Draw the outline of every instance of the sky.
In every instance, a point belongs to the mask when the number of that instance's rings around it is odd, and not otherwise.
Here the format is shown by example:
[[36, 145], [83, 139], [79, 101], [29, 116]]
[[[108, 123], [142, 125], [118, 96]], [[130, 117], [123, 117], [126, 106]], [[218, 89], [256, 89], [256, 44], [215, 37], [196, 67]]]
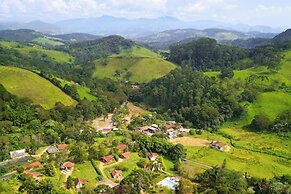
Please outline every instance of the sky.
[[291, 0], [0, 0], [0, 22], [11, 22], [11, 21], [26, 22], [36, 20], [40, 20], [48, 22], [54, 22], [67, 19], [76, 18], [98, 17], [104, 15], [108, 15], [118, 17], [124, 17], [129, 19], [142, 18], [152, 18], [164, 16], [172, 16], [185, 21], [211, 20], [235, 24], [262, 25], [266, 25], [275, 27], [284, 26], [291, 26]]

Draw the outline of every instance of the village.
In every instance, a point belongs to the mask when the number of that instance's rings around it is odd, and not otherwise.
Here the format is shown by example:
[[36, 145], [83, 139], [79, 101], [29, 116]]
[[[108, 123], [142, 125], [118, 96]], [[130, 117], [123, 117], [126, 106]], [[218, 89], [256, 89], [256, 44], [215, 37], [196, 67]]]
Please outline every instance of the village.
[[[70, 159], [72, 152], [76, 152], [75, 148], [68, 143], [62, 143], [50, 145], [42, 148], [38, 154], [32, 155], [28, 154], [25, 149], [10, 151], [11, 160], [0, 163], [0, 166], [17, 166], [14, 172], [6, 174], [11, 176], [3, 176], [2, 179], [9, 179], [16, 172], [31, 176], [37, 183], [44, 179], [49, 179], [58, 182], [66, 188], [78, 192], [90, 185], [90, 187], [95, 187], [98, 185], [106, 185], [114, 189], [116, 193], [123, 193], [119, 189], [119, 183], [134, 169], [139, 168], [156, 173], [157, 177], [155, 181], [157, 186], [163, 188], [170, 193], [178, 187], [180, 178], [179, 174], [174, 169], [174, 163], [167, 157], [151, 151], [145, 153], [137, 152], [134, 147], [134, 142], [123, 137], [123, 131], [131, 130], [134, 126], [134, 131], [142, 135], [152, 138], [158, 135], [166, 138], [170, 141], [174, 142], [180, 138], [187, 138], [188, 135], [193, 132], [193, 129], [189, 129], [174, 121], [161, 121], [153, 118], [154, 116], [150, 113], [132, 113], [122, 109], [106, 117], [94, 119], [92, 126], [101, 137], [96, 139], [95, 138], [96, 152], [102, 152], [99, 158], [90, 159], [76, 163]], [[205, 145], [213, 148], [219, 151], [226, 151], [228, 146], [224, 143], [220, 141], [215, 141], [206, 141]]]

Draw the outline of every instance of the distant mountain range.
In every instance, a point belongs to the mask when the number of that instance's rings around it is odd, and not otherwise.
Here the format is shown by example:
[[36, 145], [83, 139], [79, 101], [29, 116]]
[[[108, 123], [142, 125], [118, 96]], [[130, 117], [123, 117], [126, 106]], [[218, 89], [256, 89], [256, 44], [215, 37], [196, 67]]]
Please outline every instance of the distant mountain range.
[[94, 40], [102, 38], [101, 36], [83, 33], [76, 33], [64, 34], [56, 35], [39, 32], [33, 30], [27, 29], [21, 29], [17, 30], [4, 30], [0, 31], [0, 39], [11, 41], [24, 42], [32, 42], [40, 38], [46, 39], [54, 41], [59, 41], [65, 43], [81, 42], [82, 41]]
[[168, 16], [150, 19], [143, 18], [137, 19], [129, 19], [117, 17], [107, 16], [102, 16], [95, 18], [87, 18], [73, 19], [65, 20], [54, 23], [48, 23], [41, 21], [34, 21], [27, 23], [0, 23], [0, 30], [30, 29], [41, 32], [46, 33], [58, 34], [71, 33], [88, 33], [96, 35], [100, 35], [104, 36], [109, 35], [120, 35], [124, 36], [128, 38], [137, 38], [145, 36], [163, 31], [175, 29], [181, 29], [194, 28], [199, 30], [209, 28], [214, 28], [225, 29], [233, 31], [240, 31], [245, 32], [254, 31], [266, 33], [277, 33], [283, 31], [283, 29], [276, 29], [266, 26], [251, 26], [243, 24], [239, 24], [235, 25], [221, 22], [205, 20], [196, 21], [192, 22], [185, 22], [173, 17]]
[[153, 48], [160, 49], [168, 49], [170, 45], [177, 43], [186, 43], [191, 41], [197, 39], [204, 37], [207, 37], [215, 39], [220, 43], [224, 43], [231, 44], [234, 40], [239, 40], [244, 41], [242, 40], [257, 39], [270, 39], [276, 36], [276, 34], [272, 33], [250, 32], [244, 33], [246, 32], [240, 32], [231, 30], [219, 29], [207, 29], [203, 30], [191, 29], [178, 29], [174, 30], [170, 30], [161, 32], [144, 37], [136, 39], [136, 40]]

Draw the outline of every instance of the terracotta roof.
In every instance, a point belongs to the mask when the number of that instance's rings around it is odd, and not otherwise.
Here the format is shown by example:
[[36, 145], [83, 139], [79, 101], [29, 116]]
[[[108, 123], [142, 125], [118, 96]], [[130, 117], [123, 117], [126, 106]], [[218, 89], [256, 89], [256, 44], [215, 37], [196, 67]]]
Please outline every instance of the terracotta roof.
[[24, 171], [24, 174], [29, 174], [33, 176], [34, 177], [38, 177], [42, 175], [40, 172], [32, 172]]
[[223, 147], [227, 145], [223, 142], [217, 141], [216, 142], [212, 142], [211, 145], [222, 147]]
[[122, 176], [122, 171], [121, 170], [117, 170], [115, 169], [111, 171], [111, 173], [113, 177], [118, 176]]
[[150, 152], [148, 155], [148, 156], [150, 159], [158, 156], [158, 155], [159, 154]]
[[107, 155], [109, 156], [102, 157], [102, 160], [106, 162], [106, 163], [112, 161], [113, 160], [113, 156], [111, 155]]
[[125, 152], [121, 154], [120, 155], [125, 158], [129, 158], [130, 154], [130, 152]]
[[65, 144], [58, 144], [57, 148], [59, 149], [57, 150], [63, 150], [69, 145]]
[[82, 185], [86, 183], [87, 182], [89, 182], [87, 180], [79, 178], [75, 179], [74, 183], [75, 181], [75, 185], [82, 184]]
[[69, 161], [64, 163], [63, 163], [61, 167], [62, 168], [70, 168], [74, 167], [75, 164]]
[[42, 167], [43, 165], [38, 161], [34, 161], [36, 162], [33, 162], [29, 164], [24, 165], [24, 168], [29, 168]]
[[121, 150], [122, 150], [126, 148], [128, 146], [124, 144], [120, 144], [116, 147]]

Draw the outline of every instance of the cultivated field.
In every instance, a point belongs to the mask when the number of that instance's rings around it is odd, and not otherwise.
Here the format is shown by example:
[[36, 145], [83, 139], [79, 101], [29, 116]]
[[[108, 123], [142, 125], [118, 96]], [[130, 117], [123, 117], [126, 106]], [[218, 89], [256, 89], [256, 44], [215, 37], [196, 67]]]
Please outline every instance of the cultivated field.
[[181, 138], [176, 138], [169, 140], [174, 144], [181, 144], [185, 146], [194, 147], [208, 147], [210, 142], [209, 140], [202, 139], [198, 138], [184, 137], [179, 137]]

